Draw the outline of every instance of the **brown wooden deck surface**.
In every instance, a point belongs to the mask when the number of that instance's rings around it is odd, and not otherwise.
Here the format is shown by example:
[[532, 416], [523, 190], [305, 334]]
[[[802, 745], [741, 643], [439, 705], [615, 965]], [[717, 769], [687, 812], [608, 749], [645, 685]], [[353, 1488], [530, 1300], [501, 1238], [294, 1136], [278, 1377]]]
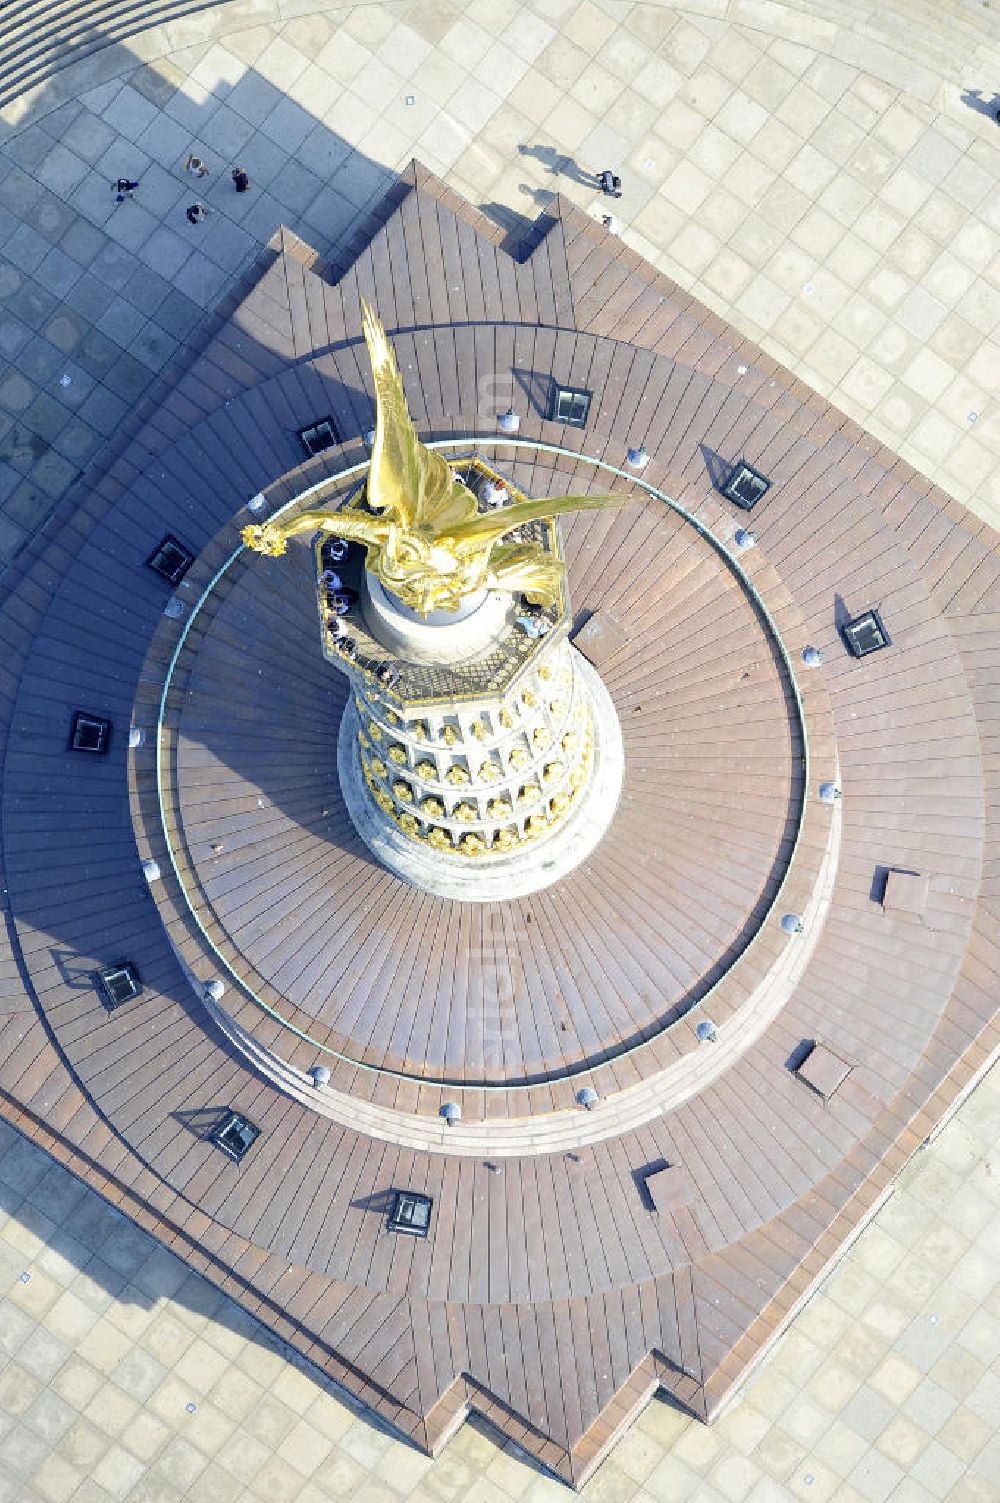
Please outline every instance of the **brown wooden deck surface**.
[[[801, 799], [801, 747], [778, 654], [727, 567], [690, 527], [649, 499], [614, 520], [579, 517], [565, 532], [577, 610], [609, 609], [631, 634], [633, 644], [605, 673], [622, 722], [629, 774], [613, 828], [585, 869], [529, 901], [461, 909], [410, 887], [376, 865], [354, 832], [339, 792], [334, 754], [346, 682], [318, 656], [311, 558], [307, 543], [272, 564], [247, 557], [207, 628], [180, 660], [184, 689], [171, 775], [176, 782], [180, 840], [191, 867], [195, 892], [231, 946], [309, 1035], [363, 1062], [419, 1075], [518, 1082], [591, 1061], [633, 1044], [691, 1004], [745, 944], [783, 876]], [[555, 482], [546, 465], [518, 465], [518, 482], [541, 494]], [[428, 971], [440, 972], [444, 985], [428, 989]]]
[[[0, 1088], [6, 1114], [422, 1443], [432, 1445], [470, 1401], [564, 1475], [579, 1480], [657, 1381], [698, 1412], [709, 1415], [996, 1042], [998, 553], [996, 537], [580, 214], [557, 203], [548, 233], [528, 262], [513, 263], [450, 194], [417, 171], [340, 285], [292, 237], [248, 279], [247, 298], [172, 370], [68, 508], [14, 567], [0, 620], [6, 945], [0, 966]], [[832, 911], [804, 980], [765, 1036], [706, 1092], [641, 1130], [567, 1155], [505, 1160], [501, 1176], [479, 1161], [412, 1153], [313, 1116], [253, 1074], [213, 1029], [182, 976], [139, 868], [127, 797], [125, 744], [130, 717], [149, 726], [155, 692], [145, 663], [168, 593], [142, 561], [167, 530], [197, 551], [217, 537], [248, 497], [302, 460], [294, 431], [329, 410], [355, 434], [371, 422], [358, 340], [360, 295], [373, 296], [397, 341], [418, 415], [443, 433], [490, 376], [495, 403], [543, 401], [551, 376], [594, 383], [595, 406], [587, 431], [568, 434], [532, 411], [522, 431], [619, 461], [628, 443], [643, 439], [655, 457], [646, 476], [726, 537], [743, 521], [710, 487], [703, 449], [753, 460], [775, 483], [751, 517], [760, 548], [746, 560], [770, 607], [824, 649], [844, 797], [844, 838]], [[716, 770], [708, 755], [718, 727], [781, 723], [775, 679], [766, 665], [737, 680], [741, 607], [651, 503], [617, 519], [583, 519], [567, 531], [578, 603], [599, 597], [664, 641], [660, 656], [614, 664], [608, 673], [630, 745], [622, 828], [632, 848], [655, 837], [666, 858], [642, 863], [612, 842], [595, 863], [608, 888], [661, 895], [674, 926], [661, 946], [611, 903], [573, 893], [572, 912], [593, 945], [584, 974], [552, 942], [570, 918], [570, 882], [537, 905], [528, 949], [502, 909], [490, 916], [490, 944], [505, 946], [520, 999], [508, 1062], [521, 1070], [616, 1046], [712, 965], [709, 935], [735, 934], [776, 849], [783, 784], [736, 793], [732, 755]], [[486, 1016], [462, 960], [479, 938], [468, 911], [385, 890], [316, 795], [331, 771], [336, 692], [318, 654], [297, 664], [298, 704], [276, 668], [310, 613], [293, 557], [272, 592], [228, 596], [202, 641], [181, 745], [185, 830], [215, 908], [234, 935], [250, 933], [299, 1007], [381, 1057], [493, 1069]], [[356, 967], [373, 1009], [335, 1012], [323, 992], [326, 880], [343, 870], [422, 941]], [[786, 1068], [793, 1049], [820, 1035], [855, 1065], [848, 1083], [824, 1106]], [[388, 1237], [377, 1197], [404, 1183], [435, 1195], [433, 1236], [425, 1243]], [[239, 1169], [201, 1140], [205, 1111], [241, 1107], [265, 1130]], [[930, 873], [924, 919], [885, 914], [870, 894], [877, 866]], [[850, 611], [879, 605], [894, 646], [859, 664], [837, 638], [838, 600]], [[684, 1164], [693, 1182], [689, 1209], [651, 1216], [635, 1178], [662, 1161]], [[103, 1012], [91, 982], [96, 966], [128, 956], [140, 967], [145, 994], [115, 1015]], [[116, 727], [109, 757], [87, 759], [64, 749], [74, 708], [111, 715]], [[288, 720], [264, 725], [245, 649], [262, 654]], [[570, 458], [548, 473], [518, 466], [519, 484], [567, 489], [593, 478]], [[260, 868], [281, 857], [289, 876], [270, 915]], [[229, 861], [212, 866], [211, 841], [221, 826]], [[224, 723], [209, 712], [210, 695], [229, 692]], [[766, 766], [755, 733], [749, 769]], [[276, 922], [284, 900], [299, 928]], [[637, 528], [640, 548], [618, 547]]]

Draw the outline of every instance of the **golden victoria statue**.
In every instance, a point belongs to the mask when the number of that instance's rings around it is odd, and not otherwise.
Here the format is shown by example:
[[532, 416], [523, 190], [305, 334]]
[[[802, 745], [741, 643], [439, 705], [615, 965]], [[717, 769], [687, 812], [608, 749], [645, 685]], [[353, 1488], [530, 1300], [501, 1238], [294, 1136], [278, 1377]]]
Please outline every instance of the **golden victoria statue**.
[[397, 361], [380, 322], [369, 305], [362, 302], [363, 326], [375, 380], [377, 411], [374, 446], [363, 502], [336, 511], [306, 510], [289, 519], [244, 527], [242, 536], [246, 546], [269, 556], [283, 555], [289, 536], [322, 531], [367, 546], [367, 568], [405, 605], [425, 615], [438, 610], [456, 611], [463, 597], [485, 588], [523, 593], [532, 603], [551, 604], [558, 598], [564, 565], [535, 543], [501, 543], [501, 539], [524, 524], [564, 512], [624, 504], [626, 496], [566, 496], [517, 502], [485, 515], [479, 512], [475, 495], [457, 476], [444, 458], [419, 441], [408, 412]]

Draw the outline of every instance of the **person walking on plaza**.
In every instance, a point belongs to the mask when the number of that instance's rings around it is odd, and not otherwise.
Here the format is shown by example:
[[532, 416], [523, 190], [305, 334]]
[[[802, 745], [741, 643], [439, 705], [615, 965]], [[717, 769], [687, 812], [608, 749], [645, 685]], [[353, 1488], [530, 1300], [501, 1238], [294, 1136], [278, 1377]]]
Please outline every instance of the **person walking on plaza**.
[[200, 158], [193, 154], [189, 154], [185, 163], [185, 170], [198, 178], [202, 178], [209, 174], [209, 168]]
[[620, 177], [609, 170], [605, 170], [600, 174], [598, 179], [601, 190], [604, 195], [617, 199], [622, 197], [622, 185]]
[[186, 216], [189, 223], [196, 224], [207, 218], [208, 210], [205, 205], [199, 203], [188, 206], [186, 212]]
[[126, 197], [131, 198], [139, 185], [138, 181], [125, 178], [120, 178], [111, 184], [116, 193], [116, 202], [120, 203], [124, 201]]
[[232, 170], [231, 176], [237, 192], [242, 193], [247, 191], [250, 186], [250, 180], [245, 170], [241, 167], [237, 167]]

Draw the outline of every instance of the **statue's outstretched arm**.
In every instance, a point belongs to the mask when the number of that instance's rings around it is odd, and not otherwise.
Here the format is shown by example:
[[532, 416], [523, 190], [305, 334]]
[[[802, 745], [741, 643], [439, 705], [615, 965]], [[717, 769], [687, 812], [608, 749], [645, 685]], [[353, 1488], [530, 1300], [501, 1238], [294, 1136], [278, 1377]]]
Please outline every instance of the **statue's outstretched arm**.
[[285, 521], [278, 520], [245, 527], [241, 535], [244, 542], [251, 549], [270, 556], [280, 556], [285, 552], [288, 538], [305, 533], [322, 532], [367, 545], [384, 543], [390, 533], [391, 522], [354, 511], [338, 511], [306, 510]]

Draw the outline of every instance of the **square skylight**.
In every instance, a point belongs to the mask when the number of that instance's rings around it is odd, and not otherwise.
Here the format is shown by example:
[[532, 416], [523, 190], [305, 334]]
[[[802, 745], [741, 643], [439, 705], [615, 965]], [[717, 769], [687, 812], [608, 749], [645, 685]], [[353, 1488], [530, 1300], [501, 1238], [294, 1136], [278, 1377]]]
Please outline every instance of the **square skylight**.
[[70, 749], [93, 754], [104, 754], [108, 748], [113, 724], [110, 719], [80, 711], [75, 711], [71, 723], [69, 745]]
[[850, 652], [856, 657], [861, 658], [891, 645], [891, 641], [877, 610], [871, 609], [847, 622], [841, 629], [843, 639]]
[[721, 492], [728, 499], [743, 510], [750, 511], [770, 487], [771, 481], [752, 466], [742, 461], [734, 466]]
[[101, 971], [98, 976], [99, 981], [106, 998], [109, 1008], [113, 1010], [141, 994], [142, 986], [138, 973], [132, 962], [122, 962], [117, 965]]
[[194, 554], [172, 535], [167, 534], [146, 561], [146, 565], [172, 585], [176, 586], [187, 572], [194, 560]]
[[239, 1162], [260, 1135], [260, 1129], [239, 1112], [229, 1111], [219, 1126], [210, 1136], [209, 1141], [219, 1147], [235, 1161]]
[[428, 1234], [432, 1204], [432, 1199], [426, 1195], [410, 1191], [397, 1191], [388, 1224], [389, 1230], [425, 1238]]
[[316, 455], [339, 444], [340, 439], [333, 419], [328, 417], [305, 429], [301, 430], [299, 436], [309, 455]]
[[582, 427], [586, 424], [592, 400], [592, 393], [582, 389], [557, 386], [554, 393], [551, 415], [552, 420], [574, 426]]

